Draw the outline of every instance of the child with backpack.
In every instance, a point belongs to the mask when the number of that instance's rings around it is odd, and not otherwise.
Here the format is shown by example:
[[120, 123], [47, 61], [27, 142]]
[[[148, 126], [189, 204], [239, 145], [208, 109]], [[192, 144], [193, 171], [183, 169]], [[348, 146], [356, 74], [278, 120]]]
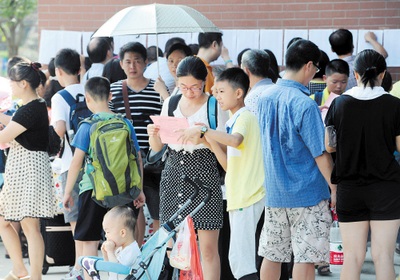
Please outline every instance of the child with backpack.
[[[63, 48], [57, 52], [54, 61], [55, 69], [55, 73], [59, 83], [65, 88], [57, 92], [51, 99], [52, 108], [51, 113], [51, 123], [54, 127], [58, 135], [64, 140], [62, 150], [59, 155], [61, 164], [60, 173], [61, 186], [64, 193], [69, 169], [73, 155], [73, 149], [69, 135], [76, 133], [77, 129], [77, 120], [82, 111], [85, 113], [80, 119], [86, 118], [91, 115], [84, 101], [84, 88], [79, 81], [79, 76], [81, 65], [80, 57], [79, 53], [74, 50], [67, 48]], [[63, 211], [65, 223], [70, 223], [72, 232], [74, 235], [78, 212], [78, 201], [79, 185], [83, 172], [81, 171], [72, 191], [72, 196], [74, 204], [69, 211]], [[75, 265], [61, 280], [66, 280], [83, 279], [83, 272], [77, 262]], [[81, 249], [78, 243], [75, 243], [75, 251], [77, 256], [80, 255]], [[74, 112], [77, 105], [86, 110], [80, 110], [78, 115]], [[70, 120], [72, 115], [74, 115], [74, 121]]]
[[210, 145], [218, 160], [226, 171], [225, 184], [231, 236], [229, 248], [229, 260], [232, 273], [236, 279], [258, 279], [255, 260], [256, 248], [255, 232], [265, 205], [265, 195], [262, 151], [260, 133], [257, 118], [245, 107], [244, 100], [249, 88], [249, 78], [241, 68], [229, 68], [222, 72], [216, 80], [217, 99], [223, 111], [229, 110], [232, 116], [226, 123], [226, 132], [218, 131], [207, 127], [202, 124], [188, 129], [183, 134], [183, 141], [190, 139], [194, 136], [199, 137], [204, 137]]
[[[114, 200], [107, 200], [107, 194], [103, 194], [103, 198], [99, 197], [99, 191], [92, 192], [100, 185], [102, 187], [107, 185], [107, 189], [111, 189], [115, 182], [120, 188], [121, 182], [120, 178], [127, 179], [126, 186], [137, 185], [132, 188], [133, 192], [131, 200], [136, 208], [140, 207], [145, 203], [145, 198], [141, 189], [140, 174], [142, 174], [142, 163], [138, 145], [135, 132], [131, 123], [127, 120], [115, 114], [109, 109], [108, 104], [111, 97], [109, 80], [102, 77], [93, 77], [86, 82], [85, 89], [85, 96], [88, 107], [94, 114], [88, 119], [82, 122], [72, 142], [75, 150], [67, 180], [63, 203], [64, 207], [68, 210], [73, 204], [71, 193], [81, 167], [86, 157], [85, 172], [79, 185], [80, 190], [79, 197], [79, 209], [74, 238], [82, 243], [82, 256], [96, 256], [98, 251], [98, 244], [101, 237], [103, 218], [109, 208], [116, 206]], [[100, 146], [98, 131], [103, 128], [102, 124], [108, 121], [111, 126], [111, 132], [116, 131], [126, 139], [121, 138], [114, 134], [111, 138], [103, 139], [107, 141], [106, 146]], [[115, 175], [116, 169], [124, 172], [128, 169], [132, 170], [127, 177]], [[128, 155], [121, 149], [127, 145], [133, 152]], [[121, 204], [128, 204], [128, 200], [121, 200]], [[93, 192], [96, 196], [97, 202], [92, 198]], [[99, 152], [105, 153], [104, 157], [100, 157]], [[118, 188], [115, 194], [122, 191]], [[116, 155], [117, 148], [120, 153]], [[100, 177], [93, 175], [99, 173]], [[116, 156], [120, 160], [115, 160]], [[124, 166], [123, 163], [129, 164]], [[108, 150], [101, 148], [109, 148]]]

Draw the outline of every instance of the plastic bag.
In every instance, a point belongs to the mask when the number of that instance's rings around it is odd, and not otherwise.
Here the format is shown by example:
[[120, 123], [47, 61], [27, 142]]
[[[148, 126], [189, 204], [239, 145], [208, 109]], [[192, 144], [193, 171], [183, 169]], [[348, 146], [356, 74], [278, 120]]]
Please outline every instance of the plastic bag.
[[170, 257], [170, 265], [181, 270], [189, 270], [191, 262], [191, 252], [190, 239], [191, 239], [189, 226], [188, 221], [188, 217], [186, 217], [179, 229], [178, 236], [171, 252]]
[[180, 273], [180, 280], [203, 280], [203, 275], [200, 257], [197, 244], [196, 235], [194, 229], [193, 221], [191, 217], [188, 217], [188, 226], [190, 230], [190, 241], [191, 253], [190, 270], [186, 271], [181, 270]]

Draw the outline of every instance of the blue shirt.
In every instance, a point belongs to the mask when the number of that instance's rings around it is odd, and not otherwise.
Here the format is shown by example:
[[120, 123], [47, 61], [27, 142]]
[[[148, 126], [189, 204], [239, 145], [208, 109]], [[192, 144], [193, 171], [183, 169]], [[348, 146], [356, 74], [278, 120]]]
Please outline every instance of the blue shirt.
[[325, 149], [324, 144], [324, 127], [317, 104], [308, 97], [309, 91], [305, 86], [295, 81], [280, 79], [264, 93], [260, 97], [258, 109], [258, 114], [263, 150], [266, 192], [266, 206], [281, 208], [307, 207], [317, 205], [320, 201], [329, 199], [330, 195], [327, 183], [318, 168], [314, 158], [322, 155]]
[[267, 78], [264, 78], [256, 83], [251, 89], [248, 93], [245, 98], [245, 104], [248, 109], [255, 115], [257, 116], [257, 111], [259, 99], [260, 95], [264, 92], [271, 86], [274, 84], [271, 79]]

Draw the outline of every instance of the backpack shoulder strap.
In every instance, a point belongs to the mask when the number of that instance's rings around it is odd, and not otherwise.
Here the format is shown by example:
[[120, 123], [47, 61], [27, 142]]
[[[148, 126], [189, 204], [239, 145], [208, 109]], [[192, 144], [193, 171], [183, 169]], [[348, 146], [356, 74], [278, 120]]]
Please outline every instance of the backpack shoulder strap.
[[182, 96], [183, 95], [179, 94], [177, 95], [171, 96], [169, 101], [168, 108], [168, 116], [174, 116], [173, 113], [175, 111]]
[[71, 107], [76, 103], [74, 98], [73, 97], [67, 90], [63, 89], [58, 92], [64, 99], [68, 104]]
[[209, 125], [211, 129], [216, 129], [218, 125], [218, 110], [217, 101], [215, 97], [211, 95], [210, 95], [207, 102], [207, 113]]
[[319, 92], [315, 92], [314, 97], [314, 99], [318, 106], [320, 106], [322, 102], [323, 92], [321, 91], [317, 91]]

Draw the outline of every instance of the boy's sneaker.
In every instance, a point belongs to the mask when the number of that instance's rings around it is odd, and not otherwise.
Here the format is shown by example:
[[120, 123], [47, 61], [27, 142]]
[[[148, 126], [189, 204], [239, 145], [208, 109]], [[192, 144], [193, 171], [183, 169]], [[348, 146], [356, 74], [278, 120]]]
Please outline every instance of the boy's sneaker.
[[84, 278], [83, 271], [82, 269], [78, 270], [74, 267], [73, 267], [70, 272], [65, 275], [61, 280], [83, 280]]
[[81, 264], [83, 268], [84, 269], [85, 269], [89, 276], [94, 280], [100, 280], [100, 276], [98, 271], [96, 270], [95, 265], [98, 260], [99, 259], [96, 259], [88, 257], [83, 257], [85, 258], [82, 258]]

